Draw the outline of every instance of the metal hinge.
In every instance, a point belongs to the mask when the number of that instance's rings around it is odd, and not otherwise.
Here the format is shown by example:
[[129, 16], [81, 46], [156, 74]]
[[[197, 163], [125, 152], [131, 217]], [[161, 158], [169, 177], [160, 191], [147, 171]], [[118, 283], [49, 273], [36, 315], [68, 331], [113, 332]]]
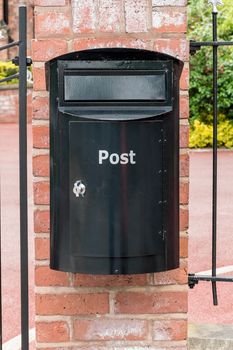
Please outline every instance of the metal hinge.
[[190, 55], [195, 55], [197, 52], [198, 51], [200, 50], [202, 46], [201, 43], [199, 43], [193, 40], [190, 40]]
[[[16, 57], [12, 59], [12, 63], [16, 65], [17, 66], [19, 66], [19, 56], [16, 56]], [[32, 59], [30, 57], [26, 57], [26, 64], [27, 66], [31, 66], [32, 64]]]

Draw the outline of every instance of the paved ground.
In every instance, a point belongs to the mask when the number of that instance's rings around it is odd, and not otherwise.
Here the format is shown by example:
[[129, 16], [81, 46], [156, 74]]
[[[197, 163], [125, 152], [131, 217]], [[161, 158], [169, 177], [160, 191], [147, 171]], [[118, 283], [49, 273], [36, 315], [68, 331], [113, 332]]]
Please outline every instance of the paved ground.
[[[197, 272], [211, 269], [211, 191], [212, 161], [210, 152], [191, 152], [190, 173], [190, 221], [189, 262], [189, 272]], [[229, 151], [219, 151], [218, 172], [218, 253], [217, 255], [218, 267], [231, 266], [229, 274], [233, 276], [233, 235], [233, 166], [233, 152]], [[211, 284], [208, 282], [200, 282], [199, 285], [189, 292], [189, 318], [190, 322], [205, 323], [233, 323], [233, 283], [222, 283], [218, 285], [219, 306], [212, 306], [212, 299]]]
[[[2, 248], [3, 306], [4, 342], [20, 334], [19, 270], [19, 252], [18, 205], [19, 201], [18, 194], [18, 130], [16, 125], [7, 125], [0, 124], [0, 162], [2, 197]], [[190, 207], [190, 223], [189, 272], [197, 272], [211, 269], [211, 263], [211, 156], [210, 152], [191, 152]], [[219, 151], [219, 198], [218, 221], [218, 267], [233, 265], [233, 240], [232, 236], [233, 224], [233, 152], [225, 152]], [[189, 322], [206, 323], [233, 323], [233, 284], [218, 284], [219, 298], [219, 307], [212, 306], [211, 284], [207, 283], [201, 283], [189, 292]], [[29, 218], [29, 245], [30, 255], [29, 259], [30, 273], [30, 304], [31, 314], [30, 327], [33, 328], [34, 309], [33, 290], [33, 253], [32, 214]], [[32, 193], [30, 185], [29, 190], [29, 200], [31, 209]], [[29, 174], [31, 174], [31, 152], [29, 152]], [[29, 138], [29, 151], [31, 148], [31, 138]], [[9, 350], [14, 350], [13, 346], [9, 346]], [[28, 130], [30, 136], [31, 132], [30, 126]]]
[[[18, 182], [18, 126], [15, 124], [0, 124], [0, 166], [1, 186], [2, 218], [2, 272], [3, 294], [3, 336], [4, 342], [16, 336], [20, 333], [20, 284], [19, 277], [19, 205]], [[32, 227], [32, 217], [30, 214], [29, 219], [29, 244], [30, 288], [30, 306], [31, 312], [30, 323], [30, 327], [33, 327], [34, 309], [33, 286], [34, 278], [33, 257], [34, 253]], [[31, 152], [29, 152], [28, 159], [30, 179], [31, 179]], [[32, 197], [32, 189], [29, 185], [29, 201], [31, 209]], [[31, 129], [29, 126], [27, 134], [31, 135]], [[29, 151], [31, 148], [31, 138], [29, 138]]]
[[189, 350], [233, 350], [233, 324], [203, 324], [200, 325], [196, 324], [191, 324], [189, 327], [189, 335], [190, 333], [189, 342]]

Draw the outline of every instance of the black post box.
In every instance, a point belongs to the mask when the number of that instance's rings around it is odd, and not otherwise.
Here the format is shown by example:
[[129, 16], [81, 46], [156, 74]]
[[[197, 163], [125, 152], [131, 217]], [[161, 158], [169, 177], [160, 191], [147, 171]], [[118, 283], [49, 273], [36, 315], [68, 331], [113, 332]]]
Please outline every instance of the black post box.
[[177, 59], [167, 55], [144, 50], [128, 49], [96, 49], [67, 54], [47, 62], [47, 85], [50, 92], [50, 106], [51, 224], [51, 268], [64, 271], [97, 274], [126, 274], [156, 272], [179, 267], [179, 100], [179, 80], [183, 64]]

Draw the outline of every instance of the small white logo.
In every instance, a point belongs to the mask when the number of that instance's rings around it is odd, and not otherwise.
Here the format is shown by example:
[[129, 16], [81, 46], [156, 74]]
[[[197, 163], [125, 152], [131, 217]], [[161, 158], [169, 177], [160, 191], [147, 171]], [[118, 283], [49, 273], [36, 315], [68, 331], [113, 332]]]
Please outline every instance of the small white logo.
[[86, 191], [86, 188], [84, 184], [83, 184], [81, 180], [79, 180], [74, 183], [73, 192], [76, 196], [77, 197], [79, 197], [81, 195], [83, 198]]
[[109, 152], [106, 150], [99, 150], [99, 164], [103, 164], [103, 162], [108, 160], [112, 165], [121, 164], [128, 164], [128, 163], [132, 164], [136, 164], [135, 157], [136, 157], [136, 153], [132, 150], [131, 149], [129, 153], [124, 153], [120, 154], [116, 153], [113, 153], [109, 155]]

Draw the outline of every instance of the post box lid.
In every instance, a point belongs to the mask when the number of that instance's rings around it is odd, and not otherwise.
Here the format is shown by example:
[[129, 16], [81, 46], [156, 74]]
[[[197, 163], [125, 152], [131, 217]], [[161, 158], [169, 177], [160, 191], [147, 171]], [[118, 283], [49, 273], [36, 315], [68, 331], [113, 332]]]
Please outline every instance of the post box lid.
[[94, 61], [111, 61], [116, 60], [120, 61], [129, 60], [137, 60], [146, 61], [150, 60], [159, 61], [166, 61], [171, 60], [174, 64], [179, 79], [181, 74], [184, 63], [176, 57], [163, 53], [159, 52], [141, 49], [127, 48], [100, 48], [96, 49], [92, 49], [73, 52], [58, 56], [53, 58], [45, 63], [46, 77], [46, 82], [47, 90], [49, 89], [49, 85], [50, 71], [52, 65], [57, 63], [57, 61], [62, 61], [66, 60], [73, 61], [87, 60]]
[[[145, 50], [133, 49], [113, 48], [115, 49], [95, 49], [69, 53], [52, 59], [46, 63], [47, 87], [49, 89], [49, 82], [57, 84], [57, 92], [58, 108], [62, 113], [87, 119], [110, 120], [130, 120], [141, 119], [158, 116], [162, 114], [169, 113], [173, 108], [173, 88], [174, 82], [178, 82], [182, 70], [183, 64], [180, 60], [169, 55]], [[55, 65], [56, 69], [53, 68], [53, 75], [49, 79], [51, 67]]]

